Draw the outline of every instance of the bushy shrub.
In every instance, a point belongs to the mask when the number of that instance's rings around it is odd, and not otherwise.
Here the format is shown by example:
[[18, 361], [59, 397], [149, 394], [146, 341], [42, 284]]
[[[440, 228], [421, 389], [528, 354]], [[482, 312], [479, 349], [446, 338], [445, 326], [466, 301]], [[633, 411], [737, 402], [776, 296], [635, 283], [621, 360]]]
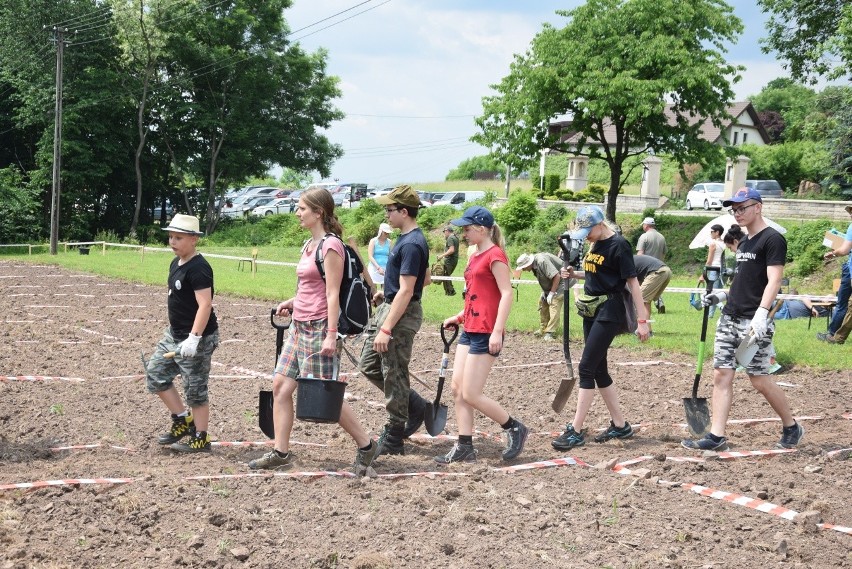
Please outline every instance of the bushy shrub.
[[452, 206], [448, 205], [440, 205], [438, 206], [433, 206], [422, 209], [418, 212], [417, 222], [424, 232], [430, 231], [447, 223], [449, 220], [459, 216], [459, 211]]
[[823, 255], [826, 250], [822, 245], [823, 235], [831, 226], [831, 222], [823, 220], [804, 223], [791, 229], [785, 236], [788, 244], [787, 255], [787, 260], [790, 264], [785, 269], [785, 273], [792, 276], [808, 276], [817, 270], [823, 263]]
[[596, 201], [599, 203], [603, 202], [604, 198], [608, 191], [608, 187], [602, 184], [596, 184], [592, 183], [585, 189], [588, 193], [595, 197]]
[[511, 192], [507, 202], [501, 207], [495, 211], [495, 218], [505, 232], [510, 233], [526, 228], [531, 227], [534, 223], [538, 215], [538, 210], [536, 200], [528, 193], [516, 190], [517, 191]]

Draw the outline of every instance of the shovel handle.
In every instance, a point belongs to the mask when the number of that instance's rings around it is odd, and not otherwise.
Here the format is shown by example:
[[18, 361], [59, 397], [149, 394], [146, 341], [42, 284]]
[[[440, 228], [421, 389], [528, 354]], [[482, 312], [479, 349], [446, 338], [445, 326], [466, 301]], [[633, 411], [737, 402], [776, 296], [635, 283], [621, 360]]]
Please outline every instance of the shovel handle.
[[270, 320], [272, 327], [278, 330], [287, 330], [290, 326], [292, 321], [292, 317], [287, 318], [283, 324], [279, 324], [275, 321], [275, 317], [277, 312], [276, 308], [272, 308], [270, 311]]
[[[454, 326], [444, 327], [442, 324], [440, 328], [440, 333], [444, 346], [444, 353], [447, 354], [449, 353], [451, 345], [455, 340], [459, 333], [459, 326]], [[448, 340], [444, 331], [448, 328], [452, 328], [453, 330], [452, 336]]]

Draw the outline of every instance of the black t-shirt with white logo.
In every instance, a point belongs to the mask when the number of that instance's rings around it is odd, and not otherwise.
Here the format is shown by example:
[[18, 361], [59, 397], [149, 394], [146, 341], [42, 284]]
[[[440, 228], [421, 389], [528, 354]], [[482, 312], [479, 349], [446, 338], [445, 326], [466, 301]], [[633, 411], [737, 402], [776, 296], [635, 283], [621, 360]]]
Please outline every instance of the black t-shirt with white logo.
[[723, 309], [723, 314], [739, 318], [752, 318], [760, 304], [765, 289], [768, 283], [767, 266], [784, 266], [786, 260], [787, 246], [786, 239], [776, 230], [771, 227], [767, 227], [753, 236], [749, 236], [740, 242], [737, 250], [735, 275], [728, 296], [727, 303]]
[[[168, 279], [168, 317], [174, 339], [180, 341], [186, 339], [191, 331], [199, 307], [195, 297], [195, 291], [210, 288], [212, 297], [213, 289], [213, 274], [212, 267], [199, 253], [182, 265], [179, 265], [179, 258], [175, 257], [171, 262]], [[211, 314], [202, 336], [206, 336], [219, 329], [215, 313], [211, 308]]]
[[586, 294], [595, 296], [604, 295], [610, 295], [610, 299], [601, 306], [596, 317], [597, 321], [623, 322], [626, 316], [621, 294], [625, 287], [628, 278], [636, 277], [636, 273], [631, 246], [624, 238], [618, 235], [614, 235], [608, 238], [594, 243], [583, 260], [583, 268], [585, 275], [584, 290]]

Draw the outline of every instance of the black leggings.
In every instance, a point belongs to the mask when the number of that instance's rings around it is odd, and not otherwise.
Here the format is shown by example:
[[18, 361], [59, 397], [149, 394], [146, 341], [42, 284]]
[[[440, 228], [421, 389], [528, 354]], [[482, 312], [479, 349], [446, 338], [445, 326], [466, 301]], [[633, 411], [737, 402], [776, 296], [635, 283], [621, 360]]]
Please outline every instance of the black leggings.
[[596, 385], [600, 389], [610, 386], [613, 382], [607, 368], [607, 360], [608, 350], [613, 340], [623, 326], [620, 322], [601, 322], [595, 319], [583, 318], [583, 326], [585, 345], [582, 357], [579, 363], [579, 387], [583, 389], [594, 389]]

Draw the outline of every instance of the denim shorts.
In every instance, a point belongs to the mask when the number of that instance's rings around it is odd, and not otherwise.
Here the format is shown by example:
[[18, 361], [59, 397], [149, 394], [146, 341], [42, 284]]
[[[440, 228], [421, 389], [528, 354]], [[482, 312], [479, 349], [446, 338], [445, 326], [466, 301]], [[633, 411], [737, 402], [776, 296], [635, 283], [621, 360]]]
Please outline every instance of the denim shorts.
[[500, 352], [494, 354], [490, 354], [489, 347], [490, 333], [470, 333], [466, 331], [462, 331], [459, 340], [459, 345], [470, 346], [469, 354], [476, 355], [487, 354], [495, 357], [499, 356]]

